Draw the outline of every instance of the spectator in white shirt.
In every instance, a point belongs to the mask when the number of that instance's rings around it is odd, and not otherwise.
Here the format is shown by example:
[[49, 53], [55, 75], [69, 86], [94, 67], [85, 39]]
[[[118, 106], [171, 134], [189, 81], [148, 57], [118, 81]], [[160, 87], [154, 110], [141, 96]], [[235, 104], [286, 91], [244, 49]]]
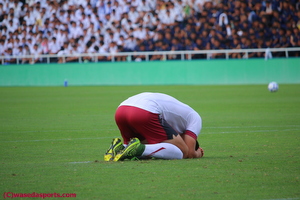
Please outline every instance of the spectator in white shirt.
[[5, 49], [12, 48], [13, 48], [13, 39], [10, 37], [9, 36], [5, 43]]
[[204, 5], [207, 0], [196, 0], [194, 3], [194, 7], [197, 12], [202, 12], [204, 8]]
[[64, 63], [66, 58], [63, 56], [68, 55], [72, 52], [71, 51], [70, 52], [71, 48], [69, 48], [69, 46], [68, 42], [65, 42], [63, 45], [62, 49], [57, 53], [58, 56], [62, 56], [60, 57], [58, 57], [58, 63]]
[[118, 47], [119, 46], [123, 46], [124, 48], [125, 44], [125, 39], [123, 35], [121, 35], [118, 37], [119, 38], [115, 40], [115, 41]]
[[150, 3], [145, 0], [141, 0], [143, 1], [140, 1], [139, 5], [137, 7], [137, 11], [140, 12], [150, 12], [151, 11], [150, 4]]
[[122, 28], [127, 26], [128, 24], [128, 19], [129, 21], [128, 17], [128, 13], [123, 13], [121, 17], [121, 19], [120, 23], [122, 27]]
[[114, 36], [112, 31], [110, 30], [112, 29], [107, 29], [107, 31], [104, 36], [104, 41], [105, 45], [109, 46], [110, 43], [114, 41]]
[[92, 24], [91, 22], [90, 27], [88, 27], [87, 32], [89, 35], [94, 36], [96, 34], [97, 30], [96, 31], [93, 23]]
[[111, 2], [109, 0], [104, 6], [104, 13], [105, 15], [110, 14], [111, 14], [112, 10]]
[[[49, 23], [47, 22], [45, 22], [43, 26], [43, 27], [40, 28], [40, 29], [44, 34], [45, 35], [48, 31], [53, 32], [53, 29], [51, 28]], [[56, 31], [55, 29], [54, 34], [57, 33], [58, 33], [58, 29], [56, 27]]]
[[131, 1], [130, 0], [131, 6], [136, 7], [138, 7], [140, 3], [140, 0], [132, 0]]
[[147, 40], [152, 39], [153, 39], [154, 35], [154, 32], [148, 27], [145, 28], [146, 32], [146, 38]]
[[18, 61], [18, 63], [22, 62], [22, 57], [21, 57], [23, 54], [23, 47], [21, 46], [17, 46], [19, 47], [15, 47], [14, 46], [12, 55], [20, 57], [15, 59], [17, 60], [15, 61]]
[[112, 4], [112, 9], [115, 10], [116, 14], [117, 15], [121, 17], [121, 16], [124, 12], [123, 9], [123, 5], [120, 4], [119, 1], [114, 1], [113, 6]]
[[127, 13], [128, 13], [131, 5], [130, 6], [130, 1], [118, 1], [120, 4], [122, 11], [121, 12], [122, 14]]
[[[123, 38], [127, 38], [127, 35], [125, 31], [119, 26], [116, 28], [116, 31], [114, 31], [113, 41], [117, 42], [118, 41], [119, 41], [120, 36], [123, 36]], [[117, 45], [119, 45], [118, 43]]]
[[[14, 10], [14, 8], [9, 8], [9, 11], [7, 13], [8, 17], [8, 21], [11, 20], [13, 20], [15, 18], [14, 13], [15, 15]], [[16, 20], [17, 20], [17, 19], [16, 18]]]
[[[23, 56], [27, 56], [31, 55], [30, 47], [28, 45], [24, 45], [22, 54]], [[23, 65], [25, 63], [30, 62], [31, 59], [28, 57], [29, 58], [23, 57], [22, 60]]]
[[[13, 5], [14, 5], [12, 1], [12, 6], [7, 8], [6, 12], [8, 15], [9, 16], [11, 16], [11, 14], [14, 15], [15, 14]], [[13, 19], [10, 17], [9, 17], [9, 19]]]
[[117, 10], [113, 9], [111, 14], [110, 15], [112, 19], [112, 21], [117, 22], [119, 22], [121, 19], [121, 14], [116, 12], [116, 11]]
[[77, 20], [81, 19], [81, 14], [80, 17], [76, 16], [75, 11], [74, 10], [70, 10], [69, 12], [68, 10], [68, 14], [70, 18], [70, 21], [79, 21]]
[[91, 14], [93, 15], [88, 15], [89, 21], [90, 19], [91, 24], [93, 24], [94, 28], [94, 30], [96, 30], [100, 28], [100, 22], [99, 24], [100, 19], [98, 15]]
[[96, 46], [95, 49], [96, 53], [97, 53], [101, 54], [97, 56], [98, 62], [99, 60], [101, 61], [105, 61], [107, 60], [107, 56], [109, 56], [108, 50], [107, 50], [108, 48], [104, 43], [103, 41], [100, 41], [99, 46]]
[[50, 15], [51, 17], [54, 13], [56, 16], [57, 10], [57, 5], [56, 7], [53, 1], [52, 1], [48, 4], [47, 8]]
[[57, 54], [61, 49], [61, 47], [57, 41], [58, 40], [54, 37], [52, 37], [51, 41], [49, 43], [49, 54]]
[[30, 62], [30, 64], [33, 64], [37, 62], [41, 62], [42, 60], [42, 58], [40, 58], [41, 53], [42, 55], [42, 50], [40, 49], [38, 44], [34, 44], [33, 47], [30, 52], [32, 53], [30, 54], [34, 56], [33, 57]]
[[127, 32], [127, 34], [132, 34], [133, 30], [136, 30], [134, 29], [138, 28], [137, 24], [134, 23], [130, 20], [128, 20], [128, 24], [126, 28], [125, 26], [126, 29], [125, 29]]
[[80, 47], [78, 43], [76, 43], [72, 45], [72, 51], [71, 49], [70, 54], [72, 54], [72, 56], [66, 58], [66, 62], [78, 62], [79, 60], [79, 54], [83, 53], [83, 51]]
[[2, 20], [2, 22], [0, 22], [3, 27], [8, 25], [9, 21], [8, 16], [8, 14], [4, 14]]
[[100, 41], [99, 44], [100, 45], [99, 48], [99, 53], [108, 53], [108, 46], [106, 45], [105, 44], [103, 41]]
[[[26, 2], [24, 5], [23, 3], [23, 9], [22, 9], [19, 11], [19, 15], [20, 17], [24, 17], [27, 11], [29, 6], [28, 5]], [[47, 9], [47, 14], [49, 12]]]
[[161, 20], [161, 22], [165, 25], [169, 26], [173, 26], [175, 23], [175, 19], [174, 17], [176, 16], [172, 16], [170, 12], [170, 10], [166, 10], [166, 14], [165, 15]]
[[17, 30], [18, 27], [17, 24], [13, 24], [13, 20], [10, 20], [7, 26], [7, 31], [10, 32], [15, 32], [13, 31]]
[[3, 55], [6, 49], [5, 47], [5, 43], [4, 39], [0, 39], [0, 56]]
[[183, 14], [181, 9], [180, 11], [180, 7], [176, 7], [174, 3], [172, 1], [171, 3], [170, 1], [169, 6], [170, 13], [175, 20], [175, 21], [180, 22], [182, 22], [184, 19]]
[[79, 36], [79, 38], [77, 40], [77, 44], [78, 42], [79, 47], [82, 51], [83, 52], [85, 48], [86, 42], [84, 39], [84, 36], [83, 35]]
[[4, 63], [7, 64], [11, 64], [16, 63], [16, 59], [11, 57], [12, 55], [13, 57], [13, 52], [12, 48], [8, 47], [10, 48], [7, 48], [4, 52], [5, 60], [4, 58]]
[[143, 27], [150, 27], [148, 28], [153, 29], [154, 27], [153, 18], [152, 20], [153, 16], [151, 12], [149, 12], [145, 14], [143, 18]]
[[17, 37], [13, 37], [13, 48], [16, 49], [20, 46], [20, 39]]
[[2, 25], [2, 30], [0, 30], [1, 34], [1, 35], [5, 36], [9, 34], [8, 33], [6, 25], [4, 25], [3, 27]]
[[21, 1], [14, 1], [13, 5], [14, 6], [10, 7], [14, 9], [14, 16], [17, 18], [21, 17], [20, 16], [23, 4]]
[[61, 22], [66, 23], [67, 23], [66, 19], [68, 15], [68, 13], [61, 9], [59, 12], [59, 14], [57, 14], [57, 17]]
[[85, 47], [86, 43], [90, 40], [91, 36], [88, 32], [87, 29], [84, 29], [83, 31], [83, 35], [84, 39], [83, 37], [84, 42], [84, 46], [83, 49], [85, 49]]
[[99, 14], [100, 19], [103, 19], [105, 16], [105, 6], [103, 0], [98, 0], [100, 1], [97, 1], [96, 5], [98, 16]]
[[61, 46], [63, 46], [63, 45], [67, 40], [68, 42], [69, 35], [68, 37], [68, 32], [65, 28], [65, 31], [64, 29], [60, 38], [59, 39], [61, 40], [58, 41]]
[[133, 51], [136, 46], [136, 40], [135, 40], [133, 35], [129, 35], [131, 36], [129, 38], [125, 40], [125, 46], [124, 47], [129, 50], [132, 51]]
[[142, 26], [141, 24], [137, 29], [134, 30], [133, 35], [134, 37], [140, 39], [140, 40], [144, 40], [146, 37], [146, 31]]
[[20, 45], [22, 45], [24, 47], [26, 43], [27, 39], [24, 37], [25, 38], [21, 38], [20, 41]]
[[84, 9], [85, 7], [84, 12], [87, 16], [93, 14], [93, 9], [91, 4], [89, 3], [88, 2], [87, 6], [84, 7]]
[[3, 3], [1, 1], [0, 4], [0, 16], [1, 16], [5, 13], [7, 12], [4, 10]]
[[25, 20], [27, 25], [31, 25], [35, 24], [35, 20], [33, 16], [29, 10], [26, 12], [25, 18], [24, 16], [24, 20]]
[[89, 54], [88, 55], [83, 57], [84, 62], [93, 61], [95, 60], [95, 57], [91, 54], [97, 53], [97, 51], [94, 47], [96, 46], [94, 44], [93, 46], [93, 41], [90, 40], [86, 45], [84, 52], [85, 53]]
[[56, 42], [62, 46], [63, 44], [63, 39], [64, 41], [63, 37], [64, 33], [64, 29], [60, 28], [59, 30], [58, 28], [58, 32], [54, 31], [56, 32], [52, 33], [52, 38], [55, 37], [56, 38]]
[[85, 13], [83, 13], [81, 19], [79, 20], [81, 24], [82, 22], [84, 26], [84, 29], [86, 29], [90, 26], [90, 22], [88, 18]]
[[125, 56], [115, 56], [116, 53], [119, 52], [119, 49], [116, 43], [117, 42], [114, 42], [110, 43], [108, 50], [109, 54], [109, 56], [107, 56], [107, 60], [113, 60], [113, 56], [115, 60], [119, 61], [124, 60], [121, 58]]
[[84, 8], [81, 4], [79, 7], [80, 8], [75, 11], [75, 16], [77, 19], [81, 19], [82, 17], [82, 13], [84, 13]]
[[[57, 19], [59, 20], [56, 15], [56, 12], [55, 12], [51, 13], [51, 14], [49, 18], [50, 21], [53, 22]], [[63, 23], [63, 22], [62, 21], [62, 23]]]
[[42, 11], [41, 12], [41, 8], [39, 4], [37, 4], [34, 9], [32, 13], [33, 17], [35, 20], [40, 18], [40, 15]]
[[157, 2], [157, 0], [147, 0], [148, 4], [149, 3], [151, 10], [155, 10], [155, 6]]
[[128, 13], [128, 17], [134, 24], [136, 22], [139, 17], [139, 13], [137, 12], [135, 7], [131, 6], [130, 9], [130, 11]]
[[33, 48], [34, 44], [32, 41], [32, 38], [31, 37], [29, 38], [28, 39], [26, 44], [29, 46], [30, 50], [30, 52]]
[[48, 39], [49, 38], [45, 37], [41, 39], [43, 40], [42, 41], [40, 45], [41, 45], [41, 48], [42, 54], [49, 54], [50, 51]]
[[116, 42], [111, 42], [109, 46], [108, 51], [110, 54], [114, 54], [118, 52], [118, 48]]
[[[60, 33], [60, 30], [59, 29], [55, 27], [52, 32], [52, 36], [57, 37], [55, 38], [59, 37]], [[45, 36], [46, 36], [45, 32], [44, 35]]]
[[78, 37], [83, 34], [82, 29], [78, 26], [77, 25], [75, 21], [73, 21], [72, 20], [71, 25], [69, 28], [69, 38], [74, 38], [74, 39]]
[[103, 28], [104, 26], [106, 30], [108, 28], [106, 27], [111, 27], [112, 25], [113, 20], [112, 19], [110, 15], [111, 14], [107, 14], [104, 16], [106, 17], [101, 20], [103, 24]]
[[42, 12], [44, 13], [44, 18], [46, 19], [51, 17], [51, 14], [49, 9], [45, 4], [42, 8]]

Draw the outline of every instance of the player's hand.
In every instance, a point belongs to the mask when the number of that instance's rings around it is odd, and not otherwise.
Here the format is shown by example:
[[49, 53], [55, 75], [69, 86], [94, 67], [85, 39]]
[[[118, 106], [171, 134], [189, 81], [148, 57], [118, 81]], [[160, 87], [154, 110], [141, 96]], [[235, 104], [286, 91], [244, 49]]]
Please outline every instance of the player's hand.
[[204, 156], [204, 150], [200, 147], [199, 147], [196, 152], [199, 157], [197, 158], [200, 158]]

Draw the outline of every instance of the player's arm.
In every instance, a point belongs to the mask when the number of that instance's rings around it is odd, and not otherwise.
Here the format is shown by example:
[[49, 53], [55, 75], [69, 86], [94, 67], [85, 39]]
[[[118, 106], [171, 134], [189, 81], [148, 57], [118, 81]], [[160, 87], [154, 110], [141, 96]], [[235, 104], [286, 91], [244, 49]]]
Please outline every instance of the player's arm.
[[195, 150], [196, 148], [196, 141], [197, 143], [196, 139], [195, 139], [191, 136], [187, 134], [183, 134], [182, 137], [184, 141], [188, 147], [188, 154], [187, 158], [201, 158], [203, 155], [203, 150], [201, 148], [197, 148], [197, 150]]

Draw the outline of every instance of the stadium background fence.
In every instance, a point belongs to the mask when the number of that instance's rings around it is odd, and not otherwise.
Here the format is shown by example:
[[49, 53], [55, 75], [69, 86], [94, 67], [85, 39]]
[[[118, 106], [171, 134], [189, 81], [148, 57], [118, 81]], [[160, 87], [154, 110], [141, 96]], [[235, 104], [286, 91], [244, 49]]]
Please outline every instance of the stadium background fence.
[[105, 62], [83, 63], [50, 64], [0, 65], [0, 86], [64, 86], [67, 82], [69, 86], [104, 85], [206, 85], [229, 84], [265, 84], [271, 81], [276, 81], [279, 83], [285, 83], [289, 84], [300, 83], [300, 58], [275, 58], [267, 60], [263, 58], [258, 58], [254, 59], [244, 59], [192, 60], [164, 61], [140, 62]]

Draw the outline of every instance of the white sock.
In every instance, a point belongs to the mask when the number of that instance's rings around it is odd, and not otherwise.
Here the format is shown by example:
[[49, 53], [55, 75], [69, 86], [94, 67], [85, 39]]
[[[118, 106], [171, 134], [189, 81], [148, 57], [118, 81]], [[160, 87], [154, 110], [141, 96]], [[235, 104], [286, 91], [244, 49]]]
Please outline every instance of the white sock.
[[145, 150], [142, 155], [142, 157], [151, 157], [163, 159], [181, 159], [183, 158], [183, 154], [181, 150], [176, 146], [172, 144], [168, 143], [158, 143], [156, 144], [146, 144], [145, 146]]

